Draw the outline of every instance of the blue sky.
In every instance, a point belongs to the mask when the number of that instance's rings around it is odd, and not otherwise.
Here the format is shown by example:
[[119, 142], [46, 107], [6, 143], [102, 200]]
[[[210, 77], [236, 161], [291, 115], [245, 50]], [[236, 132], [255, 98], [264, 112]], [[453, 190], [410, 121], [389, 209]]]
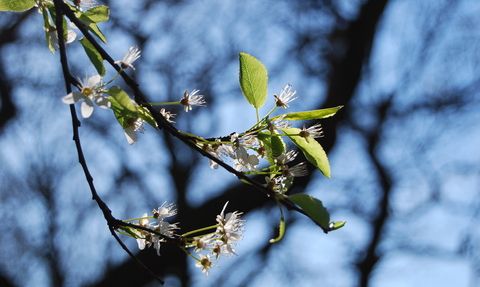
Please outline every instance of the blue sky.
[[[382, 143], [375, 152], [395, 180], [391, 197], [390, 216], [377, 252], [383, 255], [372, 276], [370, 286], [478, 286], [478, 253], [479, 161], [478, 74], [478, 13], [480, 6], [476, 1], [461, 1], [442, 12], [444, 1], [396, 1], [389, 3], [379, 25], [370, 60], [349, 108], [354, 125], [367, 130], [374, 126], [378, 117], [375, 107], [393, 93], [393, 115], [382, 128]], [[130, 71], [151, 101], [179, 100], [184, 90], [200, 89], [211, 104], [187, 114], [179, 108], [176, 122], [180, 130], [206, 136], [220, 136], [247, 129], [255, 122], [255, 111], [245, 101], [238, 85], [238, 64], [235, 53], [246, 52], [260, 59], [269, 71], [269, 99], [263, 112], [268, 112], [274, 96], [289, 82], [300, 96], [288, 111], [306, 110], [322, 101], [328, 86], [325, 77], [309, 76], [291, 52], [294, 31], [303, 28], [328, 33], [334, 25], [329, 13], [294, 10], [288, 1], [211, 1], [204, 3], [189, 1], [180, 7], [165, 2], [154, 3], [147, 13], [138, 15], [131, 1], [116, 1], [111, 7], [111, 14], [122, 15], [122, 26], [130, 27], [129, 34], [118, 24], [99, 24], [108, 40], [106, 50], [116, 59], [121, 59], [128, 48], [136, 44], [135, 33], [147, 37], [136, 71]], [[22, 286], [49, 286], [48, 269], [39, 249], [49, 246], [47, 225], [52, 224], [62, 230], [52, 242], [61, 252], [60, 262], [65, 265], [69, 287], [101, 279], [106, 264], [118, 264], [128, 257], [113, 240], [106, 227], [102, 214], [91, 200], [87, 184], [76, 159], [68, 107], [59, 100], [65, 95], [57, 53], [53, 56], [45, 46], [41, 15], [33, 15], [22, 24], [20, 41], [1, 47], [1, 57], [7, 76], [25, 83], [14, 88], [14, 100], [21, 113], [0, 136], [0, 161], [11, 168], [1, 170], [3, 204], [18, 207], [14, 209], [1, 208], [0, 216], [16, 236], [0, 235], [0, 242], [7, 247], [0, 261], [1, 268]], [[208, 279], [198, 270], [194, 270], [193, 286], [210, 286], [223, 274], [231, 272], [232, 282], [261, 264], [266, 269], [248, 286], [290, 286], [292, 281], [304, 286], [355, 286], [358, 275], [352, 264], [369, 242], [372, 218], [376, 216], [378, 200], [378, 179], [366, 150], [365, 135], [354, 129], [350, 123], [342, 123], [337, 132], [337, 144], [329, 154], [333, 179], [325, 179], [318, 170], [305, 192], [322, 200], [332, 213], [332, 220], [348, 220], [344, 229], [326, 235], [306, 219], [287, 212], [287, 218], [295, 221], [282, 243], [278, 244], [265, 262], [259, 262], [258, 247], [270, 239], [279, 218], [278, 209], [272, 206], [243, 216], [247, 221], [245, 237], [237, 249], [238, 258], [221, 258]], [[97, 188], [116, 216], [124, 219], [136, 217], [168, 201], [175, 201], [172, 182], [162, 171], [172, 160], [165, 150], [165, 141], [153, 130], [139, 135], [140, 141], [131, 148], [111, 113], [96, 107], [92, 118], [82, 121], [81, 135], [87, 160]], [[195, 206], [215, 196], [236, 179], [225, 171], [209, 169], [207, 158], [201, 160], [189, 185], [188, 200]], [[30, 169], [45, 171], [43, 179], [52, 178], [58, 193], [51, 203], [33, 191], [29, 191]], [[94, 70], [77, 42], [68, 47], [72, 73], [80, 77]], [[462, 91], [469, 105], [436, 111], [419, 106], [456, 95], [455, 91]], [[116, 187], [115, 177], [120, 172], [121, 162], [147, 176], [143, 187], [126, 182]], [[338, 1], [341, 14], [350, 19], [356, 17], [360, 1]], [[199, 86], [198, 75], [212, 58], [214, 73], [204, 80], [210, 86]], [[182, 161], [189, 162], [193, 154], [179, 145]], [[26, 234], [29, 238], [27, 247], [16, 242]], [[136, 241], [125, 237], [126, 244], [135, 251]], [[309, 61], [321, 66], [327, 63], [312, 56]], [[465, 240], [471, 242], [469, 251], [461, 250]], [[114, 76], [113, 69], [107, 69], [107, 76]], [[14, 263], [6, 258], [18, 258]], [[12, 191], [23, 195], [14, 197]]]

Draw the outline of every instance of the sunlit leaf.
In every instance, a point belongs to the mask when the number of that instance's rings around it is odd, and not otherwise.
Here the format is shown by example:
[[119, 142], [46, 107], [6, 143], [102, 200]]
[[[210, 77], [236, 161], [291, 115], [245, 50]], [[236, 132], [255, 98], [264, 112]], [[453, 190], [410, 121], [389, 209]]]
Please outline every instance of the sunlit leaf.
[[295, 194], [288, 197], [288, 198], [300, 207], [314, 220], [327, 231], [329, 228], [329, 224], [330, 218], [329, 214], [327, 210], [323, 205], [321, 201], [311, 196], [306, 194], [301, 193], [299, 194]]
[[[50, 13], [51, 16], [53, 20], [55, 27], [59, 28], [56, 22], [56, 11], [55, 6], [51, 3], [45, 3], [45, 5]], [[65, 41], [67, 41], [68, 37], [68, 24], [64, 16], [62, 18], [63, 36]]]
[[107, 42], [106, 38], [95, 23], [91, 23], [88, 27], [87, 25], [87, 29], [90, 31], [96, 36], [103, 42], [106, 44]]
[[31, 9], [36, 4], [34, 0], [0, 0], [0, 11], [4, 11], [21, 12]]
[[97, 23], [102, 22], [108, 20], [109, 8], [105, 6], [99, 6], [92, 8], [88, 10], [84, 13], [73, 6], [69, 5], [74, 12], [75, 17], [76, 17], [83, 23], [87, 30], [91, 32], [101, 40], [102, 42], [107, 43], [106, 38], [100, 30], [96, 24]]
[[[342, 108], [344, 106], [339, 106], [332, 108], [322, 109], [310, 111], [291, 113], [287, 113], [284, 118], [285, 120], [296, 121], [301, 120], [305, 120], [322, 119], [330, 117], [336, 114], [336, 112]], [[272, 118], [271, 119], [272, 122], [283, 115], [279, 115]]]
[[284, 236], [286, 230], [286, 226], [284, 216], [281, 205], [277, 203], [280, 209], [281, 215], [281, 219], [279, 227], [279, 233], [278, 237], [269, 241], [271, 243], [276, 243], [280, 241], [281, 241]]
[[344, 225], [345, 227], [346, 221], [337, 221], [339, 222], [334, 222], [333, 225], [333, 230], [337, 230], [343, 227]]
[[308, 161], [312, 163], [316, 167], [327, 177], [330, 178], [331, 172], [329, 163], [328, 158], [325, 152], [320, 144], [313, 138], [309, 138], [308, 143], [305, 138], [299, 136], [301, 130], [297, 128], [286, 128], [281, 130], [287, 135], [295, 145], [300, 148], [306, 157]]
[[119, 112], [127, 116], [134, 117], [138, 117], [138, 114], [136, 106], [127, 94], [127, 93], [123, 91], [120, 87], [115, 86], [108, 89], [107, 93], [112, 96], [121, 107], [120, 111]]
[[81, 38], [83, 39], [78, 40], [82, 45], [87, 55], [101, 77], [105, 76], [106, 71], [103, 63], [103, 59], [99, 52], [95, 49], [95, 47], [85, 38]]
[[106, 21], [109, 19], [109, 7], [103, 5], [99, 5], [92, 8], [88, 10], [84, 13], [93, 23], [98, 23]]
[[245, 97], [250, 104], [257, 109], [261, 108], [264, 104], [267, 98], [268, 86], [268, 76], [267, 71], [265, 67], [259, 60], [252, 56], [248, 54], [244, 53], [239, 53], [240, 67], [240, 77], [239, 79], [242, 92]]
[[158, 129], [157, 126], [157, 125], [153, 117], [149, 111], [141, 107], [140, 106], [137, 110], [138, 112], [138, 116], [144, 120], [146, 122], [156, 129]]
[[125, 108], [118, 103], [114, 98], [115, 97], [108, 97], [107, 99], [111, 102], [111, 106], [110, 108], [112, 109], [117, 120], [120, 124], [121, 126], [125, 128], [128, 127], [127, 122], [126, 124], [125, 118], [126, 114], [124, 112]]
[[[278, 157], [285, 151], [286, 147], [286, 146], [281, 136], [272, 136], [270, 132], [262, 132], [258, 134], [258, 138], [263, 141], [266, 146], [267, 150], [267, 156], [272, 157]], [[277, 135], [278, 131], [274, 130], [273, 135]]]

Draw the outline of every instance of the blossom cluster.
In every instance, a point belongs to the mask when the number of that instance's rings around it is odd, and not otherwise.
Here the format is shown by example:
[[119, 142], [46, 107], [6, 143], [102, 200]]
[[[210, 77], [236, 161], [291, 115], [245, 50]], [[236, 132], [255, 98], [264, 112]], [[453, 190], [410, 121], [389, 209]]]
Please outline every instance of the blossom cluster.
[[[103, 83], [103, 78], [99, 75], [95, 75], [88, 77], [88, 71], [86, 77], [82, 80], [78, 77], [79, 85], [79, 91], [73, 92], [62, 98], [62, 101], [67, 104], [73, 104], [82, 100], [81, 113], [84, 118], [88, 118], [92, 115], [94, 108], [94, 103], [100, 107], [106, 109], [111, 108], [124, 129], [124, 133], [129, 144], [132, 145], [138, 141], [137, 132], [143, 133], [146, 118], [153, 119], [148, 123], [156, 128], [158, 127], [148, 110], [140, 106], [128, 97], [121, 99], [109, 97], [109, 91]], [[184, 106], [185, 112], [192, 110], [192, 106], [203, 106], [206, 102], [203, 95], [196, 95], [199, 90], [194, 90], [189, 94], [185, 91], [184, 96], [180, 101], [172, 103], [162, 103], [165, 104], [180, 104]], [[131, 46], [122, 60], [113, 62], [119, 64], [123, 70], [129, 68], [135, 70], [132, 63], [139, 58], [141, 52], [137, 46]], [[163, 108], [162, 107], [159, 112], [169, 123], [175, 123], [172, 119], [176, 116]], [[56, 36], [56, 30], [53, 30], [52, 37]], [[124, 108], [130, 104], [130, 110]], [[94, 2], [87, 2], [89, 5]]]
[[[153, 210], [151, 217], [145, 212], [137, 225], [150, 230], [140, 229], [133, 229], [133, 236], [137, 239], [138, 248], [141, 250], [153, 246], [157, 251], [157, 253], [160, 257], [160, 244], [165, 241], [158, 233], [170, 238], [177, 236], [181, 236], [186, 248], [193, 248], [196, 253], [207, 250], [209, 250], [211, 254], [199, 254], [199, 258], [195, 257], [188, 252], [186, 252], [196, 260], [195, 266], [202, 268], [208, 277], [210, 268], [214, 265], [213, 258], [218, 261], [219, 255], [228, 256], [235, 255], [235, 247], [243, 237], [245, 220], [240, 219], [241, 213], [236, 211], [225, 214], [225, 210], [229, 202], [225, 204], [221, 212], [216, 218], [217, 225], [189, 232], [183, 235], [176, 235], [174, 231], [179, 230], [177, 223], [171, 224], [164, 219], [168, 218], [177, 214], [174, 204], [169, 204], [165, 203], [157, 209], [159, 210]], [[209, 229], [214, 229], [216, 231], [191, 238], [186, 235], [202, 232]]]
[[[262, 149], [256, 136], [250, 135], [240, 137], [235, 133], [231, 138], [231, 143], [223, 143], [218, 140], [212, 145], [205, 145], [206, 151], [224, 162], [227, 158], [233, 159], [233, 168], [239, 172], [241, 172], [246, 169], [250, 171], [259, 169], [259, 158], [263, 156]], [[294, 149], [287, 152], [285, 151], [279, 156], [273, 158], [273, 164], [268, 168], [276, 171], [270, 173], [272, 177], [266, 176], [267, 186], [271, 189], [282, 194], [286, 191], [293, 181], [293, 177], [299, 177], [308, 175], [308, 170], [306, 166], [306, 162], [302, 162], [291, 167], [287, 165], [294, 160], [298, 154]], [[213, 170], [218, 168], [218, 164], [214, 161], [210, 159], [210, 166]], [[248, 154], [247, 149], [254, 151], [257, 154]]]
[[[173, 216], [177, 214], [174, 204], [168, 204], [165, 202], [156, 210], [154, 209], [151, 216], [148, 215], [148, 213], [144, 213], [142, 217], [139, 221], [139, 225], [166, 236], [171, 237], [173, 236], [175, 230], [180, 229], [177, 227], [177, 223], [171, 224], [164, 219]], [[140, 250], [142, 250], [146, 247], [153, 246], [157, 251], [157, 253], [160, 257], [160, 243], [165, 240], [156, 234], [145, 230], [138, 229], [134, 231], [136, 236], [137, 243]], [[154, 219], [153, 223], [149, 220]]]
[[[235, 132], [225, 137], [211, 140], [188, 134], [183, 135], [212, 156], [209, 164], [212, 169], [217, 169], [220, 162], [231, 160], [234, 174], [240, 176], [239, 173], [265, 175], [266, 187], [275, 192], [275, 200], [287, 197], [286, 193], [291, 186], [295, 177], [306, 176], [308, 172], [306, 162], [292, 164], [299, 152], [289, 149], [281, 137], [287, 137], [304, 152], [307, 158], [315, 165], [311, 159], [315, 157], [317, 163], [321, 161], [326, 164], [316, 166], [329, 178], [330, 168], [325, 154], [317, 142], [309, 140], [323, 136], [321, 125], [317, 124], [307, 128], [303, 124], [303, 129], [292, 128], [289, 121], [321, 119], [332, 115], [332, 111], [311, 111], [279, 115], [271, 119], [269, 117], [276, 108], [281, 107], [286, 110], [291, 102], [298, 98], [296, 90], [292, 90], [292, 85], [288, 84], [282, 89], [279, 96], [274, 94], [275, 107], [261, 120], [258, 112], [266, 100], [267, 71], [259, 61], [251, 61], [254, 57], [240, 52], [240, 58], [251, 60], [240, 61], [240, 83], [244, 96], [257, 111], [257, 120], [253, 127], [242, 133]], [[137, 240], [138, 249], [142, 250], [153, 246], [159, 256], [162, 242], [170, 241], [175, 243], [190, 256], [196, 260], [195, 265], [201, 268], [208, 278], [210, 269], [219, 256], [236, 256], [235, 247], [243, 237], [245, 221], [240, 218], [241, 212], [232, 212], [225, 214], [228, 202], [217, 217], [215, 225], [177, 235], [178, 223], [171, 223], [166, 219], [177, 214], [174, 204], [165, 202], [150, 214], [145, 213], [139, 218], [125, 221], [134, 221], [138, 220], [138, 224], [124, 224], [116, 230]], [[206, 99], [195, 88], [189, 93], [185, 90], [182, 97], [177, 102], [151, 103], [146, 107], [141, 96], [136, 95], [137, 102], [118, 86], [106, 87], [127, 69], [136, 70], [132, 63], [141, 57], [141, 51], [138, 46], [131, 46], [121, 61], [114, 61], [114, 65], [118, 72], [111, 80], [104, 84], [105, 68], [101, 62], [93, 60], [92, 53], [103, 57], [97, 49], [90, 49], [79, 39], [100, 75], [86, 76], [76, 84], [79, 91], [69, 93], [61, 99], [64, 103], [72, 105], [83, 100], [80, 111], [84, 119], [92, 116], [95, 104], [104, 109], [111, 109], [122, 128], [129, 145], [135, 144], [138, 140], [137, 132], [144, 133], [144, 122], [159, 130], [158, 124], [151, 113], [153, 105], [181, 105], [186, 113], [193, 110], [193, 106], [206, 106]], [[70, 0], [73, 4], [66, 3], [74, 13], [76, 20], [71, 17], [70, 27], [77, 29], [86, 28], [106, 44], [106, 39], [96, 25], [109, 17], [109, 8], [98, 4], [97, 0]], [[54, 20], [55, 8], [51, 0], [35, 0], [36, 5], [43, 16], [48, 47], [54, 53], [63, 34], [59, 34]], [[303, 201], [290, 196], [289, 198], [303, 210], [311, 210], [323, 205], [310, 201], [303, 206]], [[65, 43], [72, 43], [78, 34], [63, 25], [66, 30], [63, 36]], [[162, 108], [158, 112], [170, 123], [175, 123], [172, 119], [176, 116]], [[340, 228], [344, 223], [339, 224], [331, 222], [324, 230], [332, 230]], [[269, 165], [261, 169], [260, 161], [264, 157]], [[319, 212], [310, 217], [320, 223], [318, 217]], [[252, 80], [251, 70], [259, 71]], [[188, 252], [185, 248], [194, 248], [194, 254]], [[92, 9], [85, 13], [82, 9]], [[198, 253], [198, 258], [193, 255]]]
[[[233, 160], [233, 168], [238, 172], [243, 172], [246, 170], [248, 174], [269, 174], [265, 178], [267, 187], [280, 194], [284, 194], [292, 184], [294, 177], [299, 177], [308, 175], [308, 169], [305, 161], [290, 167], [288, 164], [294, 160], [299, 153], [291, 149], [290, 151], [283, 150], [279, 156], [274, 156], [271, 146], [269, 153], [265, 151], [268, 149], [263, 141], [258, 138], [260, 134], [265, 135], [264, 132], [269, 132], [271, 137], [286, 136], [278, 131], [291, 127], [291, 123], [285, 119], [286, 114], [274, 118], [274, 120], [269, 120], [268, 115], [258, 124], [243, 135], [236, 133], [231, 134], [229, 140], [221, 139], [216, 139], [212, 142], [199, 142], [198, 145], [211, 155], [223, 162], [229, 160]], [[273, 110], [278, 107], [288, 108], [291, 101], [299, 97], [294, 97], [297, 91], [291, 91], [291, 85], [287, 84], [282, 90], [280, 96], [274, 95], [276, 104]], [[308, 128], [303, 127], [297, 135], [303, 138], [309, 144], [309, 139], [323, 137], [322, 129], [320, 124], [316, 124]], [[260, 170], [260, 158], [266, 158], [271, 166]], [[210, 158], [209, 164], [212, 169], [218, 169], [218, 163]]]
[[[240, 217], [241, 213], [236, 212], [231, 212], [225, 215], [223, 215], [228, 204], [228, 201], [224, 206], [220, 214], [216, 217], [217, 225], [215, 232], [201, 236], [195, 237], [191, 245], [190, 246], [195, 247], [195, 252], [199, 252], [205, 250], [210, 250], [212, 255], [217, 261], [220, 256], [229, 256], [236, 255], [234, 247], [238, 244], [238, 241], [242, 240], [243, 236], [245, 220], [241, 220]], [[209, 253], [205, 255], [199, 254], [200, 258], [195, 264], [197, 267], [201, 267], [203, 272], [206, 272], [207, 278], [209, 274], [209, 268], [214, 265]]]

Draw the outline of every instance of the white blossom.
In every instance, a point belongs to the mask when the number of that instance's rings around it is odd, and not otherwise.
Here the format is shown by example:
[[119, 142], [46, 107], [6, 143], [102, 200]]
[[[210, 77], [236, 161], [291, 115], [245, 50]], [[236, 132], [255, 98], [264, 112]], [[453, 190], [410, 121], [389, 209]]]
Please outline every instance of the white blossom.
[[292, 92], [291, 89], [292, 85], [288, 84], [284, 87], [286, 88], [282, 88], [282, 91], [279, 97], [275, 93], [274, 95], [277, 106], [280, 106], [286, 109], [289, 107], [288, 103], [299, 97], [293, 97], [297, 92], [297, 90], [296, 90]]
[[[48, 35], [50, 42], [58, 48], [59, 46], [59, 39], [57, 31], [58, 30], [52, 27], [48, 28], [44, 27], [44, 29], [48, 34]], [[73, 42], [76, 38], [77, 34], [73, 31], [72, 30], [68, 30], [66, 39], [64, 39], [64, 42], [68, 44], [69, 43]]]
[[145, 129], [144, 129], [143, 125], [144, 121], [142, 118], [138, 117], [139, 118], [130, 118], [127, 122], [128, 127], [124, 127], [124, 133], [126, 137], [129, 144], [131, 145], [135, 144], [138, 140], [136, 133], [137, 132], [143, 133]]
[[99, 4], [98, 3], [96, 0], [75, 0], [73, 1], [76, 7], [81, 11], [82, 11], [82, 8], [86, 8], [88, 9], [93, 7]]
[[201, 106], [205, 106], [206, 102], [203, 95], [196, 95], [196, 93], [200, 91], [194, 89], [189, 95], [186, 89], [184, 93], [184, 98], [182, 98], [180, 102], [184, 107], [185, 112], [187, 112], [192, 109], [191, 105]]
[[286, 166], [285, 165], [286, 169], [284, 170], [284, 174], [287, 178], [292, 177], [299, 177], [308, 175], [309, 172], [308, 171], [306, 164], [306, 162], [302, 162], [298, 164], [290, 168], [289, 168]]
[[216, 233], [220, 236], [219, 240], [223, 244], [220, 246], [225, 246], [223, 250], [220, 250], [220, 253], [231, 255], [235, 254], [233, 246], [237, 244], [234, 242], [241, 240], [243, 237], [244, 228], [243, 227], [245, 221], [240, 219], [241, 213], [235, 212], [228, 213], [225, 217], [224, 212], [228, 204], [228, 201], [224, 206], [220, 215], [218, 215], [216, 220], [219, 224]]
[[175, 204], [173, 203], [167, 204], [166, 200], [158, 209], [159, 210], [153, 210], [153, 217], [159, 221], [159, 223], [165, 219], [165, 218], [173, 216], [177, 214], [177, 212], [175, 208]]
[[176, 122], [172, 120], [176, 115], [177, 114], [173, 114], [168, 111], [165, 110], [165, 108], [162, 108], [160, 111], [160, 112], [168, 122], [173, 123], [174, 123]]
[[195, 264], [196, 267], [200, 267], [202, 268], [202, 272], [204, 272], [206, 273], [206, 277], [208, 277], [209, 273], [209, 267], [210, 269], [213, 265], [213, 262], [211, 262], [210, 255], [203, 256], [202, 254], [199, 254], [200, 258]]
[[124, 57], [122, 61], [116, 61], [113, 63], [117, 64], [121, 64], [122, 69], [125, 69], [129, 67], [135, 70], [135, 69], [132, 64], [134, 61], [140, 57], [141, 50], [136, 46], [131, 46]]
[[273, 131], [275, 130], [279, 130], [287, 128], [291, 126], [290, 122], [288, 120], [284, 120], [286, 114], [284, 114], [280, 116], [273, 121], [268, 121], [268, 128], [271, 133], [275, 132]]
[[300, 133], [300, 136], [305, 138], [308, 143], [308, 138], [316, 138], [323, 137], [323, 133], [322, 128], [320, 123], [318, 123], [312, 126], [307, 129], [305, 129], [305, 124], [303, 124], [303, 128]]
[[91, 77], [88, 77], [88, 71], [83, 81], [83, 82], [79, 79], [81, 87], [79, 91], [73, 92], [62, 98], [62, 101], [67, 104], [73, 104], [83, 99], [85, 99], [81, 106], [81, 113], [84, 118], [90, 117], [93, 112], [93, 101], [100, 107], [105, 109], [110, 108], [111, 104], [109, 100], [103, 96], [103, 95], [98, 89], [99, 85], [101, 84], [102, 78], [100, 75], [95, 75]]
[[255, 170], [259, 164], [259, 160], [257, 156], [248, 154], [244, 146], [253, 146], [252, 139], [257, 140], [256, 137], [248, 136], [243, 136], [239, 138], [238, 133], [234, 133], [231, 137], [231, 142], [233, 142], [236, 147], [234, 160], [234, 164], [233, 168], [239, 172], [242, 172], [245, 168], [249, 170]]

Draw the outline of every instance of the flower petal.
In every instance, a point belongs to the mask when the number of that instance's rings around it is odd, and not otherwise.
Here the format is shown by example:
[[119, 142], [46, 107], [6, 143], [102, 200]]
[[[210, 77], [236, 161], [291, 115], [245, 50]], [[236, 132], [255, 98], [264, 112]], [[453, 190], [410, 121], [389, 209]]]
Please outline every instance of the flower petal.
[[210, 158], [209, 163], [209, 165], [211, 169], [218, 169], [218, 164], [212, 160]]
[[70, 43], [74, 41], [77, 35], [74, 31], [70, 30], [68, 30], [67, 35], [66, 43]]
[[94, 106], [93, 108], [93, 103], [89, 98], [85, 98], [85, 99], [81, 106], [81, 113], [83, 117], [83, 118], [87, 118], [91, 116], [93, 112]]
[[234, 159], [234, 165], [233, 167], [236, 171], [241, 172], [242, 172], [245, 166], [236, 159]]
[[72, 104], [78, 102], [83, 97], [83, 93], [79, 91], [74, 91], [76, 92], [71, 93], [66, 96], [62, 98], [62, 101], [67, 104]]
[[259, 158], [258, 160], [257, 156], [253, 155], [249, 155], [248, 157], [248, 161], [252, 168], [255, 169], [258, 167], [259, 163]]
[[99, 95], [95, 97], [94, 100], [97, 105], [102, 108], [107, 109], [111, 107], [111, 102], [105, 97], [101, 95]]
[[227, 201], [224, 206], [220, 214], [220, 216], [223, 220], [224, 216], [224, 212], [229, 202], [230, 201]]
[[138, 247], [140, 250], [144, 250], [146, 244], [145, 243], [145, 239], [136, 239], [138, 246]]
[[244, 145], [240, 145], [237, 149], [236, 154], [237, 154], [237, 158], [239, 161], [248, 162], [248, 154], [246, 150], [243, 146]]
[[101, 81], [102, 77], [99, 75], [95, 75], [88, 78], [88, 87], [90, 88], [94, 88], [98, 86], [98, 85]]
[[133, 128], [131, 127], [129, 127], [124, 130], [124, 132], [126, 137], [129, 144], [131, 145], [135, 144], [138, 140], [138, 138]]

